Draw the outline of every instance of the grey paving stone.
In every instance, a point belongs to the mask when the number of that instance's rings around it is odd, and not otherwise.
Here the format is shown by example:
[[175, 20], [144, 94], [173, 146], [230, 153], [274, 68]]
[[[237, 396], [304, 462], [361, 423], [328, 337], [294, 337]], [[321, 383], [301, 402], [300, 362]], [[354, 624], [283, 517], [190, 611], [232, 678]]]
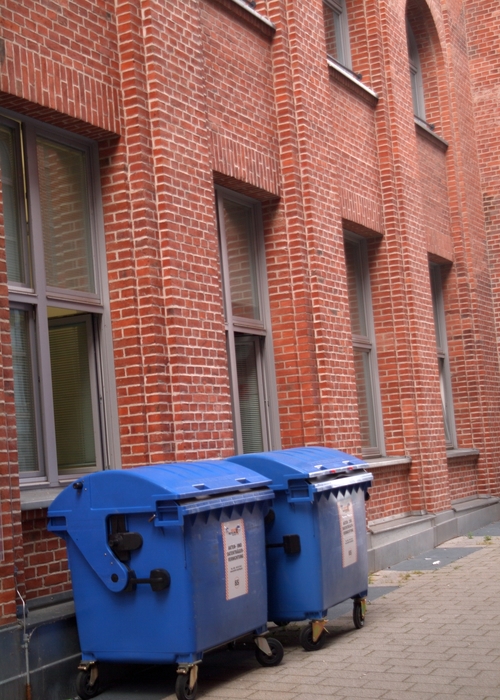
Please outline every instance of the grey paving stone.
[[246, 700], [251, 697], [253, 691], [249, 689], [247, 683], [247, 689], [235, 688], [231, 686], [225, 687], [222, 683], [211, 689], [204, 687], [199, 693], [199, 698], [221, 698], [219, 699], [225, 698], [237, 700]]
[[[413, 691], [407, 690], [404, 695], [404, 700], [437, 700], [439, 696], [438, 697], [435, 693], [423, 691]], [[390, 690], [383, 696], [384, 700], [402, 700], [402, 696], [400, 690]]]
[[364, 687], [365, 688], [360, 688], [342, 689], [338, 691], [335, 696], [336, 697], [348, 698], [350, 700], [356, 700], [381, 699], [386, 697], [386, 691], [384, 690]]
[[[200, 669], [199, 700], [306, 700], [326, 698], [352, 700], [445, 700], [458, 697], [470, 700], [500, 700], [500, 538], [492, 544], [469, 551], [458, 561], [422, 575], [411, 575], [399, 583], [400, 587], [373, 600], [369, 606], [366, 623], [362, 630], [353, 629], [351, 615], [346, 614], [328, 624], [330, 635], [321, 651], [307, 653], [298, 644], [298, 625], [275, 633], [285, 646], [285, 658], [280, 666], [269, 669], [258, 668], [252, 653], [207, 655]], [[99, 697], [105, 700], [174, 700], [175, 671], [170, 670], [162, 681], [141, 686], [141, 679], [133, 679], [132, 685], [107, 690]]]
[[[422, 697], [443, 698], [450, 698], [454, 696], [456, 690], [452, 687], [447, 685], [434, 685], [434, 686], [420, 682], [413, 685], [410, 696], [415, 693], [421, 694]], [[387, 697], [392, 697], [392, 690]], [[406, 693], [404, 695], [404, 700], [408, 697]]]
[[253, 692], [248, 696], [250, 700], [294, 700], [295, 696], [295, 693], [291, 693], [269, 690], [271, 691], [265, 691], [259, 690], [254, 692]]
[[[328, 697], [332, 697], [332, 688], [319, 685], [313, 682], [309, 683], [310, 684], [302, 683], [298, 684], [294, 689], [294, 693], [293, 697], [303, 698], [318, 697], [323, 698]], [[335, 697], [339, 696], [339, 691], [337, 689]]]

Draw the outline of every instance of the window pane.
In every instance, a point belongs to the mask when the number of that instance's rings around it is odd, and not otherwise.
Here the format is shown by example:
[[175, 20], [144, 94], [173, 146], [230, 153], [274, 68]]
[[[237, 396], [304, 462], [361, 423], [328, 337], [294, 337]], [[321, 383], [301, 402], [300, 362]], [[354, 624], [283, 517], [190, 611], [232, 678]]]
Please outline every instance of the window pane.
[[252, 212], [250, 208], [224, 198], [224, 223], [227, 249], [232, 312], [234, 316], [260, 320], [260, 312], [258, 299], [255, 255], [253, 243]]
[[445, 330], [442, 326], [440, 315], [440, 310], [442, 306], [442, 294], [441, 271], [438, 265], [430, 265], [430, 276], [432, 296], [433, 312], [434, 322], [436, 341], [438, 352], [443, 352], [443, 349], [446, 345], [446, 339]]
[[351, 62], [349, 42], [349, 37], [344, 0], [331, 0], [327, 3], [323, 3], [323, 11], [327, 54], [346, 67], [351, 68]]
[[83, 153], [74, 149], [57, 145], [39, 138], [37, 144], [40, 195], [46, 275], [47, 285], [58, 288], [91, 293], [95, 293], [95, 287], [90, 230], [89, 210], [85, 169], [85, 157]]
[[406, 23], [409, 63], [413, 105], [415, 115], [425, 121], [425, 107], [423, 86], [422, 77], [422, 73], [418, 48], [414, 33], [408, 21]]
[[445, 359], [438, 357], [438, 358], [440, 389], [445, 435], [445, 440], [448, 445], [452, 445], [452, 436], [450, 424], [451, 424], [447, 401], [447, 395], [445, 377]]
[[243, 451], [247, 453], [261, 452], [264, 448], [263, 444], [262, 423], [260, 405], [257, 359], [257, 349], [256, 344], [260, 341], [256, 338], [251, 336], [236, 336], [235, 340], [238, 383], [238, 389], [239, 407], [242, 431]]
[[59, 325], [51, 325], [49, 330], [50, 348], [58, 466], [61, 470], [96, 466], [96, 459], [89, 363], [87, 322], [70, 322]]
[[377, 447], [377, 442], [374, 415], [374, 408], [372, 392], [372, 383], [369, 357], [369, 353], [358, 348], [354, 348], [354, 359], [359, 418], [361, 435], [361, 444], [362, 448]]
[[346, 240], [345, 243], [345, 254], [349, 305], [352, 333], [356, 335], [367, 336], [367, 328], [361, 274], [362, 270], [359, 252], [359, 246]]
[[340, 61], [338, 49], [337, 34], [337, 27], [338, 23], [336, 19], [337, 14], [332, 7], [324, 3], [323, 6], [325, 33], [327, 54], [333, 58]]
[[10, 324], [13, 359], [14, 387], [19, 467], [20, 472], [31, 472], [39, 470], [37, 450], [35, 415], [35, 404], [32, 375], [32, 361], [30, 347], [28, 317], [28, 312], [21, 310], [11, 309], [10, 314]]
[[0, 157], [1, 179], [3, 213], [5, 232], [8, 282], [25, 283], [25, 276], [22, 249], [19, 204], [18, 179], [19, 175], [17, 171], [14, 150], [14, 131], [4, 126], [0, 126]]

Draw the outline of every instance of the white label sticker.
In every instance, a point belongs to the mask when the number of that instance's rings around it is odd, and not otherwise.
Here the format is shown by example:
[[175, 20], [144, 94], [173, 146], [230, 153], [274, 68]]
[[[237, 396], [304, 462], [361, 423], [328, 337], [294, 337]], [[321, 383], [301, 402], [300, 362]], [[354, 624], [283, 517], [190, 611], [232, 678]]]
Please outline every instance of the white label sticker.
[[357, 562], [357, 550], [355, 524], [354, 518], [352, 498], [348, 497], [337, 502], [341, 534], [342, 550], [342, 565], [344, 568]]
[[243, 595], [248, 594], [248, 576], [246, 542], [244, 524], [243, 519], [226, 522], [221, 524], [224, 553], [225, 576], [226, 588], [226, 601]]

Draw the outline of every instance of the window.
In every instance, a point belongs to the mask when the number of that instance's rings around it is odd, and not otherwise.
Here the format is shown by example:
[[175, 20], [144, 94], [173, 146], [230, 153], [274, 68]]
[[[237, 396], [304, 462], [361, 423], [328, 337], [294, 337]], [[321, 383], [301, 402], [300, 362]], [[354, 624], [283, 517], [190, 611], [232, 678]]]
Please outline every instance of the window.
[[350, 48], [349, 33], [345, 4], [345, 0], [324, 0], [323, 5], [326, 45], [328, 55], [336, 61], [349, 69], [352, 69]]
[[384, 452], [381, 405], [378, 381], [378, 376], [372, 312], [366, 241], [358, 236], [345, 231], [344, 239], [349, 305], [353, 343], [354, 363], [361, 437], [362, 453], [364, 457], [381, 456]]
[[104, 256], [96, 169], [96, 149], [93, 143], [28, 119], [1, 114], [0, 121], [1, 196], [5, 234], [19, 467], [21, 477], [28, 482], [55, 484], [78, 473], [110, 467], [110, 446], [106, 437], [105, 394], [109, 397], [111, 389], [111, 345], [108, 328], [107, 289], [103, 272]]
[[412, 96], [414, 115], [424, 121], [426, 120], [424, 97], [422, 75], [421, 65], [419, 53], [415, 36], [410, 24], [407, 19], [406, 24], [407, 38], [409, 61]]
[[442, 269], [438, 264], [430, 263], [430, 274], [432, 298], [438, 362], [440, 388], [446, 444], [448, 449], [456, 448], [456, 441], [450, 371], [446, 332], [443, 294], [442, 285]]
[[235, 449], [237, 454], [264, 451], [280, 447], [273, 357], [272, 350], [260, 204], [255, 201], [218, 187], [216, 193], [222, 267], [223, 292], [227, 338], [227, 347], [232, 397]]

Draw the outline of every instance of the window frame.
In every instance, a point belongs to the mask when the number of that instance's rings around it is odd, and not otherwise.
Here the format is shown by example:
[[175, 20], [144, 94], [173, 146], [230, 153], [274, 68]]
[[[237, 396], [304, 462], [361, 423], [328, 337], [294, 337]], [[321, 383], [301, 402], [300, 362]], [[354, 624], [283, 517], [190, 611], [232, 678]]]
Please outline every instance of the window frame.
[[[49, 308], [65, 309], [75, 315], [88, 314], [92, 322], [95, 366], [90, 367], [95, 378], [97, 391], [94, 420], [98, 416], [99, 434], [95, 436], [98, 459], [104, 469], [121, 468], [121, 454], [113, 352], [102, 204], [100, 185], [99, 154], [97, 143], [91, 140], [8, 110], [0, 109], [0, 123], [14, 130], [16, 134], [15, 154], [18, 168], [17, 176], [21, 186], [18, 205], [20, 217], [20, 235], [26, 274], [26, 284], [9, 282], [9, 307], [31, 310], [30, 335], [35, 392], [35, 404], [38, 450], [42, 457], [37, 472], [19, 472], [22, 487], [42, 487], [62, 485], [74, 479], [79, 471], [58, 473], [50, 360], [49, 331]], [[37, 154], [37, 138], [79, 151], [85, 155], [85, 193], [92, 253], [91, 257], [95, 292], [51, 288], [46, 284], [42, 221], [39, 194]]]
[[[235, 389], [238, 385], [238, 379], [236, 355], [236, 336], [241, 335], [253, 336], [255, 341], [257, 364], [256, 368], [259, 385], [259, 402], [261, 410], [261, 425], [264, 451], [279, 449], [281, 445], [273, 347], [265, 255], [262, 215], [260, 202], [256, 200], [216, 184], [215, 195], [220, 261], [229, 374], [231, 393], [235, 454], [243, 454], [243, 440], [239, 396]], [[260, 314], [260, 320], [233, 315], [230, 284], [229, 261], [224, 220], [224, 199], [248, 207], [251, 236], [250, 246], [255, 264], [255, 282]]]
[[407, 38], [409, 66], [414, 116], [423, 121], [426, 122], [425, 102], [422, 72], [419, 52], [415, 35], [407, 17], [406, 19], [406, 32]]
[[429, 270], [433, 312], [440, 391], [442, 403], [444, 432], [447, 450], [457, 449], [457, 440], [452, 389], [451, 378], [451, 373], [448, 348], [444, 299], [442, 279], [443, 265], [429, 261]]
[[371, 405], [367, 406], [368, 415], [371, 415], [373, 436], [376, 444], [362, 447], [362, 454], [364, 458], [370, 458], [381, 457], [385, 455], [385, 442], [383, 424], [383, 417], [377, 357], [376, 343], [368, 255], [367, 242], [365, 238], [344, 228], [344, 244], [355, 246], [357, 259], [355, 273], [357, 292], [357, 301], [358, 307], [360, 299], [363, 306], [362, 311], [366, 328], [366, 335], [361, 335], [353, 332], [351, 323], [353, 353], [359, 351], [367, 354], [370, 378], [366, 393], [371, 396]]
[[328, 53], [328, 44], [327, 47], [327, 54], [329, 58], [343, 66], [352, 72], [352, 60], [350, 46], [350, 39], [348, 19], [345, 2], [345, 0], [323, 0], [323, 12], [325, 6], [333, 15], [335, 38], [337, 49], [337, 56], [333, 56]]

